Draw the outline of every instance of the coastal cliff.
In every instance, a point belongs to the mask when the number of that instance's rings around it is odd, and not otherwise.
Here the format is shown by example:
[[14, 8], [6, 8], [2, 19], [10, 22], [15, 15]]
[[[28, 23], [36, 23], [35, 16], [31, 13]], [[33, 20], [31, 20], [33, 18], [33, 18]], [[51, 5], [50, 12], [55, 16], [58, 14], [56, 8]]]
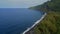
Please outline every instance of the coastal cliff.
[[35, 6], [28, 9], [31, 9], [36, 10], [43, 11], [47, 13], [46, 17], [35, 27], [34, 26], [33, 33], [36, 34], [60, 34], [60, 0], [50, 0], [52, 1], [48, 1], [41, 5]]

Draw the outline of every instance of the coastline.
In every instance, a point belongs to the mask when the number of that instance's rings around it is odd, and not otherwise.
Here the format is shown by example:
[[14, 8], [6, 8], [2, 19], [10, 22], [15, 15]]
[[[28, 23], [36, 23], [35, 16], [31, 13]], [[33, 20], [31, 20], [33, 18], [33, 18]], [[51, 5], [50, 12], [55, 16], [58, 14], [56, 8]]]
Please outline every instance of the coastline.
[[47, 14], [46, 12], [43, 16], [42, 14], [42, 17], [38, 20], [34, 23], [36, 24], [34, 24], [22, 33], [23, 34], [25, 34], [32, 29], [40, 22], [42, 21]]

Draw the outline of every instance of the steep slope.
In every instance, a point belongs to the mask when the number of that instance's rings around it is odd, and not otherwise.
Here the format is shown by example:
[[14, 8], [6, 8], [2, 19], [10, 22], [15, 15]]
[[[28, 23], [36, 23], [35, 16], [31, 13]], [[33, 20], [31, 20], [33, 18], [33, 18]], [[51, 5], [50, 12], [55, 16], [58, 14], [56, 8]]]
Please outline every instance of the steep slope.
[[31, 9], [38, 10], [42, 11], [47, 12], [47, 16], [41, 21], [42, 22], [38, 24], [34, 29], [35, 34], [60, 34], [60, 0], [52, 0], [47, 2], [44, 3], [44, 4], [37, 6], [29, 8]]

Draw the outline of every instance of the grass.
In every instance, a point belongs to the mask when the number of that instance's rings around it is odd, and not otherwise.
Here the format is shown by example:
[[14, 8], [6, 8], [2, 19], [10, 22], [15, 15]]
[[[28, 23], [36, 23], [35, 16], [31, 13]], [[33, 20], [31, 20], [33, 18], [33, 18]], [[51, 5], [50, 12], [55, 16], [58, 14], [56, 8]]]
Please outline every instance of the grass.
[[34, 29], [35, 34], [60, 34], [60, 12], [53, 12], [55, 11], [51, 12], [53, 11], [49, 11], [45, 18], [37, 25]]
[[60, 0], [50, 0], [52, 1], [48, 1], [44, 3], [41, 5], [36, 6], [29, 8], [32, 9], [43, 11], [47, 13], [46, 17], [37, 25], [34, 29], [35, 34], [60, 34]]

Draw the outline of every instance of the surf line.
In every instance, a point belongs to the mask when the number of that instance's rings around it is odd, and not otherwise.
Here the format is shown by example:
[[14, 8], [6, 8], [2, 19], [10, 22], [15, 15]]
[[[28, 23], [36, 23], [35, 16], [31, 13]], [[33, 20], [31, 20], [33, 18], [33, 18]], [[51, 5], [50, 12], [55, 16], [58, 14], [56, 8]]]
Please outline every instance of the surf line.
[[36, 24], [34, 24], [22, 33], [23, 34], [27, 33], [29, 31], [35, 26], [42, 21], [47, 14], [46, 12], [43, 16], [42, 14], [42, 17], [38, 20], [34, 23]]

